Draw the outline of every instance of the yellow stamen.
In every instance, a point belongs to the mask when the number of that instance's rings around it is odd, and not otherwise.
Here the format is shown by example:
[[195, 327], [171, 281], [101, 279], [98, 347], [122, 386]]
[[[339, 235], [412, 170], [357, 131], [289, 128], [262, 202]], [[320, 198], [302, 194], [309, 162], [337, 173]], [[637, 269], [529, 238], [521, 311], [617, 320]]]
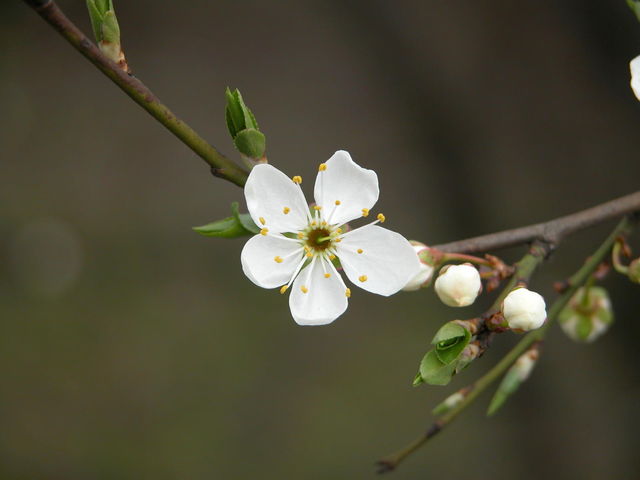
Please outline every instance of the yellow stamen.
[[337, 206], [341, 204], [341, 201], [340, 200], [336, 200], [335, 203], [336, 207]]
[[260, 230], [260, 234], [264, 236], [266, 236], [269, 230], [266, 228], [264, 228]]
[[308, 288], [306, 286], [302, 285], [300, 288], [302, 292], [306, 294], [307, 292], [308, 294]]
[[339, 234], [340, 233], [342, 233], [342, 229], [340, 228], [338, 228], [334, 231]]
[[322, 206], [316, 205], [312, 208], [314, 208], [314, 210], [318, 211], [322, 209]]
[[362, 215], [363, 217], [367, 217], [369, 214], [369, 209], [365, 208], [363, 208], [362, 211]]
[[337, 243], [341, 242], [341, 239], [340, 238], [336, 238], [333, 240], [336, 244]]
[[311, 222], [310, 225], [311, 226], [316, 226], [317, 224], [317, 223], [315, 220]]
[[321, 226], [327, 226], [327, 222], [326, 221], [322, 221], [321, 224]]
[[331, 261], [335, 260], [336, 256], [334, 254], [330, 254], [329, 257], [329, 258]]
[[327, 165], [325, 163], [321, 163], [319, 166], [319, 171], [325, 171], [327, 169]]
[[348, 288], [346, 288], [345, 292], [345, 296], [348, 298], [350, 298], [351, 294], [351, 290]]
[[327, 273], [324, 274], [325, 279], [326, 278], [330, 278], [331, 274], [327, 272]]
[[366, 275], [362, 275], [358, 278], [360, 282], [366, 282], [368, 278]]
[[290, 208], [285, 206], [283, 209], [283, 214], [285, 214], [285, 215], [289, 213], [290, 212]]
[[311, 258], [313, 255], [314, 254], [310, 251], [309, 250], [306, 254], [306, 257]]
[[263, 217], [259, 217], [259, 220], [262, 225], [265, 225], [266, 221], [265, 220]]
[[283, 285], [280, 289], [280, 293], [283, 294], [286, 292], [289, 287], [287, 286], [289, 285]]
[[279, 256], [275, 256], [274, 259], [275, 262], [278, 263], [282, 263], [283, 261], [283, 259]]
[[386, 216], [385, 218], [384, 214], [380, 213], [377, 215], [377, 219], [382, 223], [386, 220]]
[[298, 240], [299, 239], [303, 239], [305, 238], [305, 234], [303, 232], [299, 232], [297, 235]]
[[300, 176], [294, 176], [292, 179], [293, 182], [297, 184], [301, 184], [302, 182], [302, 177]]
[[364, 253], [363, 252], [363, 250], [361, 249], [357, 249], [357, 253], [360, 254]]

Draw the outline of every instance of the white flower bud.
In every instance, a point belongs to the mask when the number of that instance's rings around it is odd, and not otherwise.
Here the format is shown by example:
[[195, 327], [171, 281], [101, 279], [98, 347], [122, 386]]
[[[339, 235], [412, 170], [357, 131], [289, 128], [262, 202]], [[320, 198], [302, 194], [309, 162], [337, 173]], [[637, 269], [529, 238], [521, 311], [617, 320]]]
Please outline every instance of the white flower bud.
[[630, 62], [631, 80], [630, 84], [633, 91], [637, 99], [640, 100], [640, 56], [637, 56]]
[[482, 287], [480, 275], [477, 269], [471, 264], [466, 263], [459, 265], [448, 265], [442, 268], [438, 277], [435, 282], [435, 289], [438, 296], [442, 302], [449, 306], [456, 307], [464, 307], [472, 304], [480, 293]]
[[416, 291], [430, 282], [434, 272], [434, 267], [426, 262], [420, 255], [421, 252], [428, 250], [427, 246], [418, 242], [410, 241], [417, 255], [420, 262], [420, 269], [417, 275], [408, 282], [402, 290], [407, 291]]
[[547, 317], [545, 301], [543, 297], [537, 293], [522, 287], [511, 291], [503, 301], [502, 311], [505, 319], [511, 329], [519, 331], [527, 331], [537, 329], [543, 325]]

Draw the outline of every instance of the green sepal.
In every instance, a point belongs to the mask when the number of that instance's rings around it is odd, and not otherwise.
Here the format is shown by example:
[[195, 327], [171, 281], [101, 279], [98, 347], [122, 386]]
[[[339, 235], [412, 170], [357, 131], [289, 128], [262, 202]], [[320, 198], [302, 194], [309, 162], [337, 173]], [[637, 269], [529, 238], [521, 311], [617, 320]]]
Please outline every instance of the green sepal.
[[627, 3], [629, 7], [634, 13], [639, 22], [640, 20], [640, 1], [636, 0], [627, 0]]
[[248, 128], [239, 132], [234, 139], [234, 144], [240, 153], [252, 159], [258, 159], [263, 157], [266, 149], [266, 140], [263, 133], [253, 128]]
[[468, 344], [471, 338], [471, 333], [465, 328], [454, 322], [448, 322], [440, 328], [434, 337], [431, 343], [435, 346], [434, 350], [439, 360], [445, 364], [450, 364], [456, 360]]
[[420, 364], [419, 373], [423, 382], [432, 385], [447, 385], [450, 381], [455, 372], [455, 362], [448, 364], [443, 363], [438, 357], [435, 350], [431, 350], [425, 355]]
[[201, 235], [228, 238], [234, 238], [251, 235], [259, 233], [260, 229], [255, 224], [248, 213], [239, 213], [239, 207], [238, 202], [231, 203], [232, 216], [204, 225], [192, 228]]

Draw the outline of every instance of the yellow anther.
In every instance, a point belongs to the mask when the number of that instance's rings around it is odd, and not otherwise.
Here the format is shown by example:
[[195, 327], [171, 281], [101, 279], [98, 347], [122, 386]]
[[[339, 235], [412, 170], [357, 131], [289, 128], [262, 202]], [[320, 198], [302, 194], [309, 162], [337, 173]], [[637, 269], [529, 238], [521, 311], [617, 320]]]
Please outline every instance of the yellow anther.
[[334, 231], [339, 234], [342, 233], [342, 229], [340, 228], [338, 228]]
[[377, 218], [382, 224], [386, 219], [386, 217], [381, 213], [380, 212], [377, 216]]
[[307, 251], [306, 256], [306, 257], [311, 258], [313, 255], [314, 254], [310, 251]]
[[262, 225], [265, 225], [266, 221], [265, 220], [263, 217], [259, 217], [259, 220]]
[[321, 226], [327, 226], [327, 222], [326, 221], [322, 221], [321, 224]]
[[302, 285], [300, 288], [302, 292], [306, 294], [307, 292], [308, 294], [308, 288], [306, 286]]
[[341, 201], [340, 200], [336, 200], [335, 203], [336, 207], [337, 206], [341, 204]]
[[297, 234], [297, 238], [300, 239], [304, 239], [305, 237], [305, 236], [304, 232], [300, 232]]
[[362, 211], [362, 215], [363, 217], [367, 217], [369, 214], [369, 209], [365, 208], [363, 208]]
[[345, 296], [348, 298], [350, 298], [351, 294], [351, 290], [348, 288], [346, 288], [345, 292]]
[[328, 168], [327, 167], [326, 163], [321, 163], [319, 166], [319, 171], [324, 171]]
[[275, 262], [278, 263], [282, 263], [283, 261], [283, 259], [279, 256], [275, 256], [274, 259]]
[[331, 261], [335, 260], [336, 256], [334, 254], [330, 254], [329, 257], [329, 258]]
[[340, 243], [341, 242], [341, 238], [335, 238], [333, 241], [336, 243]]
[[314, 208], [314, 210], [318, 211], [322, 209], [322, 206], [316, 205], [312, 208]]
[[289, 213], [290, 212], [290, 208], [285, 206], [283, 209], [283, 214], [285, 214], [285, 215]]
[[316, 226], [317, 224], [317, 223], [315, 220], [311, 222], [310, 225], [311, 226]]
[[357, 249], [357, 253], [360, 254], [364, 253], [363, 252], [363, 249], [359, 249], [361, 248]]
[[287, 286], [289, 285], [283, 285], [280, 289], [280, 293], [283, 294], [286, 292], [289, 287]]
[[260, 230], [260, 234], [264, 236], [266, 236], [269, 230], [266, 228], [264, 228]]
[[327, 272], [327, 273], [324, 274], [325, 279], [326, 278], [330, 278], [331, 274]]
[[362, 275], [358, 278], [360, 282], [366, 282], [368, 278], [366, 275]]
[[293, 182], [297, 184], [301, 184], [302, 182], [302, 177], [300, 176], [294, 176], [292, 179]]

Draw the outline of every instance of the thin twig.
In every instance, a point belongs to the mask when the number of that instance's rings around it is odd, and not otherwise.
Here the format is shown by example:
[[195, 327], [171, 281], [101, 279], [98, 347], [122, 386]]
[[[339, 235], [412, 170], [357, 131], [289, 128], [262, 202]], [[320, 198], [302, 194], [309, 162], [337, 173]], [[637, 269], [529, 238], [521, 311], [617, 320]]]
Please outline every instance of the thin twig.
[[508, 230], [434, 246], [436, 249], [447, 252], [465, 253], [476, 252], [485, 252], [522, 244], [536, 240], [540, 240], [555, 246], [565, 237], [575, 232], [611, 219], [617, 218], [633, 212], [640, 211], [640, 191], [601, 204], [585, 210], [549, 221], [514, 229]]
[[85, 36], [64, 14], [53, 0], [23, 0], [30, 6], [50, 25], [54, 28], [77, 50], [109, 78], [130, 97], [170, 131], [199, 156], [210, 166], [213, 174], [242, 187], [249, 173], [226, 157], [204, 139], [187, 124], [181, 120], [152, 93], [150, 89], [135, 77], [123, 71], [118, 65], [103, 54], [98, 47]]
[[379, 468], [378, 473], [384, 473], [394, 470], [402, 461], [442, 430], [470, 405], [481, 393], [507, 370], [534, 342], [542, 340], [553, 322], [580, 286], [585, 283], [609, 253], [614, 243], [618, 237], [628, 235], [639, 219], [630, 217], [622, 220], [602, 244], [586, 261], [582, 266], [567, 282], [568, 287], [564, 292], [553, 304], [549, 310], [546, 324], [539, 329], [531, 332], [521, 339], [519, 343], [489, 371], [468, 387], [469, 392], [458, 405], [438, 418], [427, 430], [423, 435], [403, 449], [377, 462]]

